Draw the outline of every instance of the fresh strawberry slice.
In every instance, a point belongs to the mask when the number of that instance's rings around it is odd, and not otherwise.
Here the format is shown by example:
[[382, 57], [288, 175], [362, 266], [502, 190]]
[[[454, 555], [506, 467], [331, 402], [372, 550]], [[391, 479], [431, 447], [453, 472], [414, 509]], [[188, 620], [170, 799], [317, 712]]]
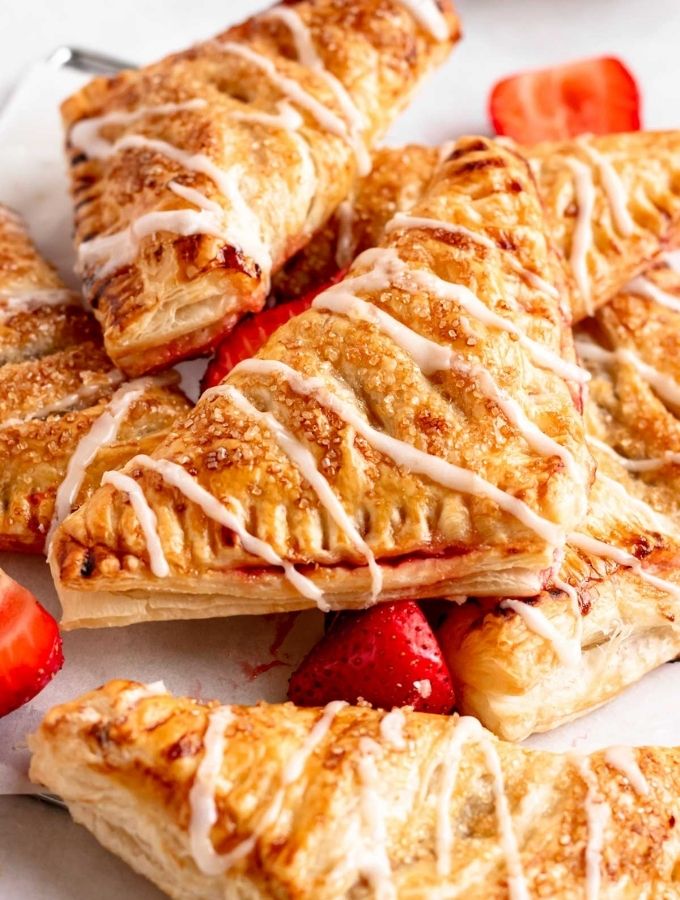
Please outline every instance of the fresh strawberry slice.
[[498, 82], [492, 90], [489, 105], [490, 118], [497, 134], [510, 136], [522, 144], [530, 144], [541, 141], [567, 139], [582, 133], [602, 134], [640, 129], [640, 99], [638, 87], [632, 74], [620, 60], [612, 57], [599, 57], [557, 67], [517, 74]]
[[240, 322], [221, 343], [218, 347], [214, 357], [207, 369], [202, 382], [202, 390], [218, 385], [236, 364], [256, 354], [273, 332], [290, 319], [308, 309], [317, 295], [343, 277], [346, 270], [341, 270], [331, 280], [300, 298], [260, 312]]
[[0, 570], [0, 717], [22, 705], [39, 693], [63, 665], [62, 644], [57, 623], [54, 619], [38, 602], [32, 594]]
[[420, 711], [447, 713], [453, 708], [455, 700], [450, 674], [437, 641], [420, 607], [413, 600], [383, 603], [364, 611], [343, 613], [336, 617], [330, 629], [305, 658], [290, 679], [288, 696], [297, 705], [320, 706], [337, 699], [355, 703], [361, 698], [379, 708], [409, 705]]

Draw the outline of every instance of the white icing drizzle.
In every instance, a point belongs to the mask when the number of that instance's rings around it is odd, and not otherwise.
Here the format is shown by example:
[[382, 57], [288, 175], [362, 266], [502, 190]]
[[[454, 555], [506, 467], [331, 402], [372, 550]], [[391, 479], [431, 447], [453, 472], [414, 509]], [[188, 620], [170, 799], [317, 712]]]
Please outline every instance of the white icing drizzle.
[[105, 277], [114, 271], [133, 262], [137, 255], [139, 244], [144, 238], [159, 232], [163, 231], [185, 236], [201, 234], [223, 237], [224, 224], [216, 214], [203, 208], [199, 211], [186, 209], [154, 211], [142, 215], [121, 231], [83, 241], [78, 248], [78, 263], [81, 270], [86, 267], [97, 267], [99, 277]]
[[306, 139], [298, 132], [304, 122], [298, 111], [285, 101], [281, 100], [276, 105], [279, 111], [278, 115], [256, 110], [235, 111], [230, 114], [231, 118], [240, 121], [257, 123], [272, 128], [280, 128], [288, 132], [290, 138], [295, 145], [300, 159], [300, 166], [298, 191], [308, 198], [308, 204], [311, 204], [317, 185], [317, 173], [311, 149]]
[[446, 41], [450, 36], [449, 27], [445, 17], [438, 6], [436, 0], [397, 0], [413, 17], [421, 27], [425, 30], [437, 41]]
[[520, 616], [529, 630], [535, 633], [550, 643], [561, 664], [567, 667], [574, 668], [580, 665], [582, 657], [581, 641], [578, 637], [568, 638], [563, 636], [543, 612], [537, 607], [517, 599], [504, 599], [500, 605], [502, 609], [510, 609]]
[[528, 888], [524, 874], [517, 839], [514, 831], [512, 819], [506, 792], [501, 764], [495, 745], [490, 738], [483, 734], [481, 744], [487, 766], [492, 776], [497, 820], [508, 871], [508, 892], [511, 900], [529, 900]]
[[[426, 376], [445, 370], [452, 370], [476, 381], [481, 390], [489, 399], [493, 400], [510, 423], [520, 432], [531, 448], [544, 457], [559, 456], [571, 476], [582, 481], [583, 475], [571, 452], [540, 430], [527, 416], [518, 402], [499, 386], [491, 374], [484, 366], [469, 360], [459, 353], [419, 334], [383, 310], [357, 296], [354, 290], [385, 291], [392, 285], [388, 268], [378, 264], [374, 269], [362, 275], [349, 278], [318, 295], [313, 302], [313, 308], [327, 310], [372, 323], [387, 335], [414, 360], [416, 364]], [[389, 263], [391, 256], [386, 256], [385, 260]]]
[[588, 443], [593, 445], [613, 458], [626, 470], [633, 473], [641, 473], [655, 470], [671, 464], [680, 464], [680, 452], [666, 451], [662, 456], [643, 459], [631, 459], [620, 454], [606, 443], [592, 436], [588, 436]]
[[298, 572], [292, 564], [280, 557], [268, 543], [250, 534], [236, 515], [204, 488], [181, 466], [168, 460], [156, 459], [143, 454], [134, 457], [130, 462], [131, 467], [137, 465], [155, 472], [168, 484], [181, 492], [188, 499], [200, 507], [205, 515], [232, 531], [238, 536], [245, 551], [264, 560], [270, 565], [281, 567], [290, 583], [305, 597], [316, 602], [320, 609], [328, 612], [328, 607], [319, 588], [307, 578]]
[[116, 440], [121, 423], [127, 415], [131, 406], [135, 402], [148, 390], [156, 385], [166, 383], [167, 379], [145, 377], [123, 384], [112, 396], [105, 409], [78, 443], [70, 459], [65, 476], [56, 493], [54, 511], [46, 539], [46, 546], [49, 547], [54, 531], [70, 512], [86, 474], [86, 469], [94, 459], [102, 447], [110, 445]]
[[383, 716], [380, 723], [380, 733], [385, 742], [393, 748], [397, 750], [405, 750], [407, 745], [404, 735], [404, 729], [406, 722], [405, 716], [401, 708], [396, 707]]
[[450, 283], [430, 273], [419, 269], [409, 271], [409, 277], [421, 288], [445, 299], [454, 300], [470, 315], [486, 325], [513, 335], [519, 343], [527, 352], [538, 367], [552, 371], [561, 378], [583, 384], [590, 380], [590, 375], [579, 366], [564, 360], [561, 356], [544, 345], [528, 337], [512, 322], [490, 309], [471, 291], [463, 285]]
[[215, 797], [224, 757], [224, 752], [226, 743], [225, 730], [235, 717], [230, 707], [226, 706], [211, 711], [203, 741], [204, 749], [203, 756], [197, 769], [189, 795], [190, 818], [189, 835], [191, 854], [201, 872], [208, 875], [217, 876], [223, 871], [220, 857], [215, 851], [209, 834], [217, 821], [218, 814]]
[[83, 152], [89, 159], [105, 159], [115, 151], [113, 142], [101, 136], [100, 131], [105, 127], [113, 125], [124, 126], [135, 123], [148, 117], [171, 115], [179, 111], [203, 109], [207, 104], [206, 100], [199, 98], [195, 98], [190, 100], [177, 103], [168, 103], [152, 106], [144, 106], [132, 111], [116, 111], [103, 115], [80, 120], [71, 127], [69, 134], [69, 140], [72, 147]]
[[664, 533], [673, 533], [674, 529], [674, 524], [668, 517], [658, 512], [648, 503], [630, 493], [622, 483], [598, 470], [597, 476], [600, 481], [608, 486], [610, 490], [622, 496], [629, 507], [635, 510], [657, 531]]
[[638, 764], [633, 748], [628, 746], [617, 746], [608, 748], [604, 752], [604, 759], [607, 764], [618, 771], [625, 776], [633, 788], [639, 795], [648, 796], [650, 789], [648, 783]]
[[356, 157], [359, 174], [363, 175], [370, 171], [370, 160], [362, 141], [348, 124], [343, 119], [303, 88], [297, 81], [280, 73], [270, 58], [255, 51], [249, 46], [228, 41], [219, 44], [220, 50], [238, 56], [260, 69], [274, 85], [293, 101], [305, 109], [317, 122], [321, 128], [342, 139], [351, 147]]
[[680, 298], [677, 297], [661, 289], [649, 279], [644, 276], [638, 276], [633, 279], [625, 286], [624, 291], [638, 295], [664, 306], [669, 309], [675, 312], [680, 312]]
[[371, 446], [391, 459], [399, 466], [426, 477], [447, 488], [476, 496], [484, 496], [496, 503], [500, 508], [517, 519], [547, 542], [559, 546], [564, 541], [564, 532], [561, 527], [538, 515], [526, 504], [472, 472], [419, 449], [372, 427], [355, 407], [327, 390], [325, 383], [320, 378], [307, 378], [286, 364], [279, 361], [259, 359], [247, 359], [238, 364], [232, 371], [264, 375], [277, 374], [285, 379], [293, 391], [304, 396], [311, 396], [356, 430]]
[[279, 113], [270, 113], [259, 110], [237, 110], [230, 112], [230, 118], [238, 121], [253, 122], [271, 127], [279, 128], [292, 132], [296, 131], [304, 124], [304, 120], [295, 108], [285, 101], [281, 100], [276, 105]]
[[617, 229], [622, 236], [630, 236], [635, 228], [635, 223], [628, 209], [628, 195], [621, 178], [609, 159], [595, 148], [590, 141], [590, 136], [582, 136], [576, 140], [580, 146], [593, 162], [597, 166], [612, 214], [613, 219]]
[[464, 226], [433, 218], [408, 215], [400, 212], [396, 214], [385, 226], [385, 234], [402, 229], [421, 229], [442, 230], [452, 234], [458, 234], [463, 236], [483, 247], [501, 253], [510, 267], [528, 281], [532, 286], [548, 295], [554, 299], [559, 299], [560, 293], [556, 287], [535, 273], [523, 266], [512, 253], [502, 249], [488, 236], [480, 232], [476, 232]]
[[[185, 151], [165, 141], [134, 134], [124, 135], [112, 146], [116, 150], [147, 148], [159, 153], [190, 171], [205, 175], [211, 179], [229, 202], [231, 209], [223, 213], [221, 207], [194, 189], [191, 202], [218, 215], [223, 215], [224, 223], [221, 230], [226, 240], [231, 244], [242, 249], [244, 253], [255, 261], [264, 273], [269, 273], [272, 264], [271, 255], [261, 236], [259, 221], [244, 199], [239, 186], [243, 171], [241, 166], [233, 166], [226, 170], [221, 168], [205, 154]], [[176, 194], [181, 186], [172, 181]], [[202, 200], [211, 203], [208, 208]]]
[[595, 201], [595, 191], [590, 167], [579, 160], [573, 159], [564, 159], [565, 163], [574, 176], [575, 195], [578, 212], [573, 234], [569, 262], [578, 287], [582, 295], [586, 312], [591, 315], [593, 311], [590, 279], [587, 264], [587, 255], [593, 240], [592, 220]]
[[627, 348], [619, 348], [613, 351], [607, 350], [590, 341], [576, 340], [576, 347], [578, 355], [585, 361], [610, 366], [617, 362], [626, 363], [635, 367], [640, 375], [656, 392], [662, 399], [676, 407], [680, 407], [680, 384], [671, 377], [663, 373], [646, 363], [633, 351]]
[[82, 306], [81, 298], [75, 293], [67, 289], [33, 289], [29, 288], [19, 293], [0, 293], [0, 326], [18, 314], [29, 313], [45, 308], [66, 307], [77, 307]]
[[271, 412], [261, 412], [239, 391], [231, 385], [225, 384], [214, 387], [203, 394], [204, 400], [212, 396], [222, 396], [227, 398], [244, 414], [261, 424], [269, 430], [280, 448], [299, 470], [335, 523], [345, 534], [357, 550], [365, 558], [372, 576], [372, 600], [376, 601], [382, 589], [383, 580], [381, 567], [377, 564], [373, 553], [327, 480], [319, 470], [317, 462], [310, 450], [294, 437], [276, 418]]
[[506, 793], [500, 761], [492, 740], [487, 736], [477, 719], [466, 716], [454, 720], [452, 734], [447, 746], [441, 766], [442, 770], [436, 810], [436, 834], [435, 847], [437, 872], [442, 878], [451, 874], [451, 853], [453, 846], [453, 836], [450, 807], [464, 745], [470, 741], [480, 743], [486, 765], [492, 777], [497, 821], [508, 872], [508, 890], [511, 900], [528, 900], [529, 895]]
[[671, 251], [666, 251], [661, 258], [664, 263], [675, 272], [680, 272], [680, 250], [673, 250]]
[[386, 810], [385, 802], [379, 791], [379, 775], [375, 762], [375, 755], [381, 753], [381, 747], [370, 738], [364, 736], [359, 739], [359, 750], [358, 771], [360, 783], [359, 808], [362, 825], [362, 839], [356, 849], [358, 870], [367, 880], [373, 889], [376, 900], [396, 900], [396, 892], [392, 879], [391, 865], [387, 851]]
[[300, 747], [294, 752], [282, 768], [280, 785], [271, 804], [264, 813], [251, 835], [226, 854], [217, 854], [210, 838], [210, 832], [218, 817], [215, 796], [223, 760], [226, 741], [224, 730], [234, 717], [230, 707], [221, 707], [211, 712], [204, 740], [204, 754], [196, 774], [189, 798], [191, 814], [189, 826], [190, 843], [192, 855], [198, 867], [205, 875], [216, 876], [222, 874], [252, 851], [260, 835], [278, 819], [282, 808], [286, 789], [300, 778], [311, 755], [327, 735], [335, 717], [346, 704], [342, 701], [333, 701], [326, 706], [321, 716], [314, 725]]
[[128, 710], [137, 705], [141, 700], [156, 696], [166, 695], [168, 692], [163, 680], [159, 680], [154, 682], [146, 684], [139, 684], [124, 690], [118, 695], [117, 701], [117, 705], [124, 703]]
[[355, 214], [354, 203], [350, 200], [345, 200], [339, 206], [336, 212], [336, 219], [338, 226], [338, 232], [335, 259], [337, 266], [342, 269], [348, 266], [352, 261], [356, 244], [353, 229]]
[[168, 576], [170, 569], [164, 553], [158, 532], [156, 515], [149, 505], [139, 484], [133, 479], [124, 473], [116, 471], [109, 471], [103, 474], [101, 485], [109, 484], [117, 490], [127, 494], [134, 512], [139, 522], [145, 541], [150, 562], [150, 570], [156, 577], [163, 578]]
[[604, 797], [600, 794], [597, 780], [593, 772], [588, 757], [574, 759], [581, 775], [587, 786], [587, 792], [584, 805], [587, 823], [587, 839], [585, 853], [586, 879], [585, 891], [587, 900], [598, 900], [600, 895], [602, 854], [605, 837], [605, 830], [611, 816], [611, 810]]
[[105, 393], [108, 389], [117, 387], [123, 380], [123, 375], [117, 368], [105, 373], [105, 382], [98, 381], [95, 383], [84, 385], [75, 391], [62, 397], [54, 402], [27, 413], [21, 417], [7, 419], [0, 423], [0, 428], [22, 425], [26, 422], [38, 419], [44, 419], [51, 415], [68, 411], [83, 402]]
[[[130, 113], [113, 113], [76, 123], [71, 132], [71, 142], [92, 158], [105, 158], [121, 150], [150, 148], [185, 167], [212, 179], [232, 207], [228, 212], [195, 190], [188, 196], [189, 189], [173, 183], [168, 186], [176, 193], [198, 206], [206, 215], [188, 210], [152, 212], [141, 216], [122, 231], [83, 242], [78, 251], [80, 266], [101, 265], [101, 277], [134, 260], [140, 240], [156, 231], [171, 231], [184, 236], [203, 233], [224, 238], [255, 261], [267, 280], [271, 267], [271, 255], [262, 237], [258, 218], [245, 201], [238, 185], [242, 170], [239, 165], [225, 170], [216, 165], [206, 154], [185, 151], [168, 142], [135, 134], [125, 135], [113, 142], [100, 138], [99, 131], [104, 125], [133, 123], [150, 115], [166, 115], [180, 110], [202, 108], [206, 101], [198, 99], [184, 103], [145, 107]], [[278, 115], [259, 112], [235, 111], [231, 117], [244, 121], [258, 121], [263, 124], [288, 130], [294, 138], [301, 160], [300, 186], [311, 198], [316, 184], [316, 175], [308, 144], [296, 132], [303, 120], [291, 106], [281, 102]]]
[[311, 32], [297, 12], [292, 7], [278, 6], [262, 13], [259, 18], [282, 22], [289, 29], [294, 42], [298, 58], [301, 64], [319, 74], [333, 94], [348, 124], [352, 146], [357, 158], [358, 174], [362, 176], [367, 175], [371, 170], [371, 158], [362, 136], [365, 125], [365, 119], [341, 81], [328, 70], [316, 49]]
[[591, 555], [611, 560], [619, 565], [632, 570], [643, 580], [671, 596], [674, 601], [680, 601], [680, 586], [654, 575], [643, 568], [642, 562], [633, 555], [622, 549], [584, 534], [572, 531], [568, 536], [568, 542], [578, 549]]
[[446, 747], [441, 764], [440, 784], [436, 802], [436, 825], [435, 846], [436, 866], [438, 875], [443, 878], [451, 874], [451, 854], [454, 842], [450, 808], [464, 745], [466, 742], [479, 740], [482, 734], [482, 728], [477, 719], [469, 716], [462, 716], [452, 722], [453, 730]]

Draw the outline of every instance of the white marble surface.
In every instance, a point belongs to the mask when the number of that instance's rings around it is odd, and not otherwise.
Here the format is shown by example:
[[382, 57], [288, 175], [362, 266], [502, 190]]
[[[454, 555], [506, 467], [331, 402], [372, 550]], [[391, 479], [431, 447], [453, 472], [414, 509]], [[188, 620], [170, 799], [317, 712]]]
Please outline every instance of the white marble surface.
[[[632, 66], [643, 90], [645, 124], [649, 127], [680, 126], [678, 87], [680, 83], [680, 4], [675, 0], [552, 0], [459, 0], [466, 38], [447, 64], [427, 84], [391, 132], [392, 141], [436, 142], [464, 132], [487, 130], [486, 101], [493, 80], [511, 71], [601, 53], [618, 53]], [[144, 63], [223, 28], [266, 3], [249, 0], [113, 0], [86, 3], [79, 0], [0, 0], [0, 100], [33, 63], [62, 43], [79, 46]], [[69, 635], [66, 643], [74, 678], [85, 688], [94, 685], [124, 660], [126, 674], [142, 677], [166, 676], [170, 688], [230, 694], [225, 699], [244, 699], [254, 691], [272, 699], [280, 693], [288, 670], [275, 670], [248, 688], [240, 668], [251, 655], [247, 621], [236, 620], [205, 628], [198, 623], [138, 627], [110, 635], [105, 656], [100, 653], [92, 632]], [[161, 895], [103, 850], [64, 814], [29, 798], [0, 798], [0, 896], [5, 900], [83, 900], [127, 897], [148, 900]], [[10, 199], [32, 216], [41, 243], [55, 252], [64, 267], [69, 263], [65, 213], [56, 224], [41, 217], [47, 190], [59, 194], [59, 158], [51, 144], [56, 130], [55, 97], [66, 85], [36, 78], [29, 110], [21, 110], [22, 128], [11, 133], [0, 131], [0, 200]], [[553, 748], [589, 747], [619, 742], [680, 741], [680, 665], [665, 667], [600, 711], [535, 742]], [[0, 728], [0, 782], [10, 780], [1, 766], [22, 756], [6, 752], [21, 743], [27, 720], [14, 714]], [[41, 599], [52, 604], [42, 560], [4, 560], [0, 563], [41, 591]], [[58, 679], [37, 702], [33, 717], [63, 692]], [[316, 623], [291, 636], [291, 657], [310, 639]], [[182, 662], [182, 673], [162, 671], [169, 655]], [[200, 659], [192, 650], [202, 645]]]

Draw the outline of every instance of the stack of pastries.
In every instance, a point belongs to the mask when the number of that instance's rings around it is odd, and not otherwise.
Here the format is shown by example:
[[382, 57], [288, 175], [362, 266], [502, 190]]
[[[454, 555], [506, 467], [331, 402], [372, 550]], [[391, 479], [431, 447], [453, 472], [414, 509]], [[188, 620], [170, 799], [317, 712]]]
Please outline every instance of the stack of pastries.
[[[304, 0], [279, 4], [213, 39], [141, 70], [93, 81], [63, 104], [83, 299], [64, 287], [11, 212], [0, 215], [1, 443], [5, 443], [0, 546], [47, 552], [67, 628], [301, 610], [356, 611], [382, 604], [437, 601], [436, 634], [455, 697], [455, 715], [431, 715], [410, 707], [381, 710], [333, 696], [322, 709], [283, 704], [236, 707], [171, 696], [162, 685], [117, 681], [51, 711], [31, 739], [33, 779], [59, 794], [97, 838], [173, 897], [421, 898], [672, 897], [680, 892], [679, 750], [615, 748], [589, 756], [532, 752], [509, 744], [589, 712], [680, 651], [680, 508], [675, 495], [680, 452], [680, 267], [672, 249], [680, 242], [680, 132], [634, 132], [523, 146], [502, 138], [462, 137], [440, 148], [375, 146], [426, 74], [444, 60], [460, 35], [458, 16], [448, 0]], [[208, 351], [246, 316], [312, 292], [314, 299], [190, 406], [170, 366]]]

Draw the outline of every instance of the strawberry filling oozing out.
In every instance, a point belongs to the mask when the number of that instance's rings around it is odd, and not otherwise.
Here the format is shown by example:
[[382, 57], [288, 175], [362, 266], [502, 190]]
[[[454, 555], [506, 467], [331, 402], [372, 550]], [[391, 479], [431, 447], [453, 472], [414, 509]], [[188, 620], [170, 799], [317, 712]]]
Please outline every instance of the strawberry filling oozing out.
[[401, 706], [410, 706], [419, 711], [447, 714], [451, 712], [456, 702], [451, 676], [434, 633], [420, 605], [412, 600], [378, 604], [367, 610], [336, 614], [323, 638], [308, 654], [290, 679], [288, 696], [295, 704], [306, 706], [321, 706], [333, 700], [344, 700], [352, 704], [362, 700], [378, 708], [388, 709]]

